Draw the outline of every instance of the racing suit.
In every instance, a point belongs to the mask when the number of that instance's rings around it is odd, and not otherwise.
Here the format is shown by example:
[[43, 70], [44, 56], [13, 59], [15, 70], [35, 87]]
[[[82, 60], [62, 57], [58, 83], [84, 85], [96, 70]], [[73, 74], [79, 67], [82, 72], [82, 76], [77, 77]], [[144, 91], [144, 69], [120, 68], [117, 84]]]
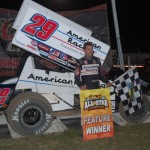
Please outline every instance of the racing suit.
[[99, 80], [103, 81], [104, 83], [108, 83], [108, 81], [103, 74], [101, 70], [101, 64], [100, 59], [94, 56], [93, 56], [89, 58], [85, 57], [82, 58], [77, 62], [76, 67], [77, 68], [79, 69], [79, 73], [77, 74], [75, 74], [75, 82], [79, 87], [84, 86], [88, 89], [95, 89], [100, 88]]

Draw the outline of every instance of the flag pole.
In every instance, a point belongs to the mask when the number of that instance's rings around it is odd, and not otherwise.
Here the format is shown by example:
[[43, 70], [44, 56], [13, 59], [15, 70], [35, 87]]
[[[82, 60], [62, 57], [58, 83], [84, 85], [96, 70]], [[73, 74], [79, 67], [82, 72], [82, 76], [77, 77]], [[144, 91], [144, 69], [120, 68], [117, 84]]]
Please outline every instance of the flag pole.
[[124, 66], [124, 61], [123, 56], [121, 43], [119, 30], [118, 21], [117, 15], [116, 6], [115, 0], [111, 0], [112, 10], [114, 22], [116, 37], [117, 46], [118, 50], [119, 60], [120, 66], [123, 71], [125, 71]]

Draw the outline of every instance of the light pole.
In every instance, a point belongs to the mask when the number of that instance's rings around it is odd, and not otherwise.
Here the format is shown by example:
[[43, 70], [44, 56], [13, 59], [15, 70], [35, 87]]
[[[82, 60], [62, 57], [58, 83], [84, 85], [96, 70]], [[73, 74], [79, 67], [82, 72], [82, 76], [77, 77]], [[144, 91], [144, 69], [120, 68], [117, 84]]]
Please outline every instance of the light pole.
[[112, 10], [114, 22], [116, 37], [117, 45], [119, 57], [120, 66], [123, 71], [125, 71], [124, 66], [124, 61], [123, 56], [121, 43], [119, 30], [118, 21], [117, 15], [116, 6], [115, 0], [111, 0]]

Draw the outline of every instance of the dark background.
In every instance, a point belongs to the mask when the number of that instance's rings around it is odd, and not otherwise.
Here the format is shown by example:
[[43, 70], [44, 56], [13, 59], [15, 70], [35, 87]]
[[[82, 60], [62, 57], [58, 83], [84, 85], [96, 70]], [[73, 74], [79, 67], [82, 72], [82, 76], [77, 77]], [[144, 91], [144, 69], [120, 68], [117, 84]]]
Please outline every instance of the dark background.
[[[149, 48], [150, 41], [149, 34], [150, 36], [150, 31], [149, 29], [150, 27], [148, 23], [149, 21], [149, 11], [148, 13], [149, 8], [148, 1], [126, 0], [116, 0], [116, 5], [117, 9], [119, 26], [120, 30], [121, 41], [123, 50], [123, 52], [134, 52], [139, 53], [146, 52], [150, 53]], [[82, 9], [89, 8], [106, 2], [106, 0], [33, 0], [40, 4], [54, 11], [77, 10]], [[108, 18], [110, 31], [111, 47], [112, 49], [116, 49], [115, 31], [114, 30], [113, 19], [111, 5], [111, 0], [107, 0], [108, 8]], [[22, 3], [22, 0], [1, 0], [0, 3], [0, 8], [6, 8], [15, 10], [19, 10], [20, 7]]]

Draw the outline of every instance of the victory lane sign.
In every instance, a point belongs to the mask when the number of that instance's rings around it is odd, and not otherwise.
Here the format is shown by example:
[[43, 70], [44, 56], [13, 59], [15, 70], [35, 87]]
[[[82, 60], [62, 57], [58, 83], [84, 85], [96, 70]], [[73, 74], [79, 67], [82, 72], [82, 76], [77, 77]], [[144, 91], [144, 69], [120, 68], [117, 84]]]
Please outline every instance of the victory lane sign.
[[89, 140], [99, 138], [112, 137], [114, 134], [114, 130], [113, 123], [111, 106], [110, 97], [110, 89], [108, 88], [101, 88], [103, 89], [85, 90], [81, 90], [80, 93], [80, 97], [81, 115], [82, 120], [83, 136], [83, 140]]

